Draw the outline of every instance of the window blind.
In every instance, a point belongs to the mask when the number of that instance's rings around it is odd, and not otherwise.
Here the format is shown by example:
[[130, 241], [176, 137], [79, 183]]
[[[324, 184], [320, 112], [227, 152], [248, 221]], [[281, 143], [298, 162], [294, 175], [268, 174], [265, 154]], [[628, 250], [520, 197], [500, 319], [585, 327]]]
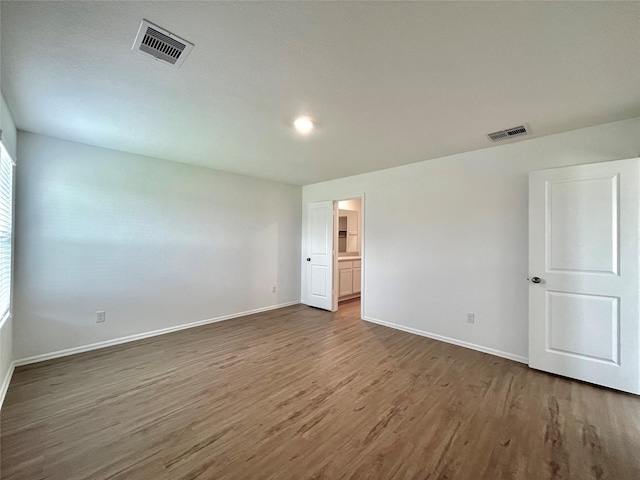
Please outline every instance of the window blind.
[[0, 141], [0, 321], [4, 320], [10, 311], [11, 291], [12, 238], [12, 210], [13, 188], [13, 172], [14, 164], [3, 144]]

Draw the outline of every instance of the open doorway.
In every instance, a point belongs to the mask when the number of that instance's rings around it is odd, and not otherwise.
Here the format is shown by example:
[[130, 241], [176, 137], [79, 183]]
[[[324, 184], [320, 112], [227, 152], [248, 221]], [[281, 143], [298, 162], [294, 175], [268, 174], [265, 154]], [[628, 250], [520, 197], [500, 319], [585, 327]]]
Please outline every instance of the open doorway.
[[363, 195], [342, 200], [319, 201], [307, 203], [306, 210], [305, 235], [306, 237], [302, 269], [302, 303], [314, 307], [334, 312], [338, 310], [340, 302], [352, 301], [352, 308], [357, 308], [356, 301], [360, 306], [360, 319], [364, 315], [363, 300], [364, 285], [365, 249], [364, 229], [365, 204]]
[[355, 308], [360, 309], [362, 286], [362, 254], [363, 236], [362, 219], [363, 215], [362, 198], [352, 198], [337, 202], [337, 219], [334, 231], [334, 245], [336, 245], [334, 263], [334, 280], [335, 290], [337, 294], [334, 299], [334, 309]]

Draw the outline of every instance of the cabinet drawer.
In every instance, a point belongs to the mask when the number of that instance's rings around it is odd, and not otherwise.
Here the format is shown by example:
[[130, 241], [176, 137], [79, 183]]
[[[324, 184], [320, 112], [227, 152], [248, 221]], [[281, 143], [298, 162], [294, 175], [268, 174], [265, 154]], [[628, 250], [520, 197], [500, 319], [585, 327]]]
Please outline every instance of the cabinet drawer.
[[347, 269], [351, 269], [353, 265], [352, 266], [353, 262], [351, 261], [339, 261], [338, 264], [338, 269], [340, 270]]
[[356, 260], [352, 262], [353, 264], [353, 268], [360, 268], [361, 266], [361, 260]]

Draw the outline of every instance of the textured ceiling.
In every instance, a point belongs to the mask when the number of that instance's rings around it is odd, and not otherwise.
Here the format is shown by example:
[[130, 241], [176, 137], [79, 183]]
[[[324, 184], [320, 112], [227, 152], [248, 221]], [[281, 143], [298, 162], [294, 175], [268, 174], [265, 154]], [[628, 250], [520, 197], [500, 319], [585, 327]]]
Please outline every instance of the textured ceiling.
[[[539, 136], [640, 115], [640, 2], [375, 2], [226, 3], [198, 2], [1, 2], [1, 87], [20, 129], [85, 143], [284, 182], [302, 185], [492, 146], [485, 134], [527, 122]], [[172, 69], [130, 51], [141, 19], [145, 18], [196, 44], [181, 69]], [[318, 130], [306, 138], [290, 129], [292, 120], [302, 113], [316, 118]]]

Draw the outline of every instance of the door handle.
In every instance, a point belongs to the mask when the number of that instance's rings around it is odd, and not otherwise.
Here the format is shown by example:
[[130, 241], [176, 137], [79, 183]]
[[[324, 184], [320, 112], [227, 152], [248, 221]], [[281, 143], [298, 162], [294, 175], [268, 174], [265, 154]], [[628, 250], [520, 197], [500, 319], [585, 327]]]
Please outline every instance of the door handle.
[[531, 280], [533, 283], [537, 284], [541, 283], [541, 279], [538, 277], [532, 277]]
[[309, 257], [306, 259], [309, 263], [311, 260], [311, 258]]

